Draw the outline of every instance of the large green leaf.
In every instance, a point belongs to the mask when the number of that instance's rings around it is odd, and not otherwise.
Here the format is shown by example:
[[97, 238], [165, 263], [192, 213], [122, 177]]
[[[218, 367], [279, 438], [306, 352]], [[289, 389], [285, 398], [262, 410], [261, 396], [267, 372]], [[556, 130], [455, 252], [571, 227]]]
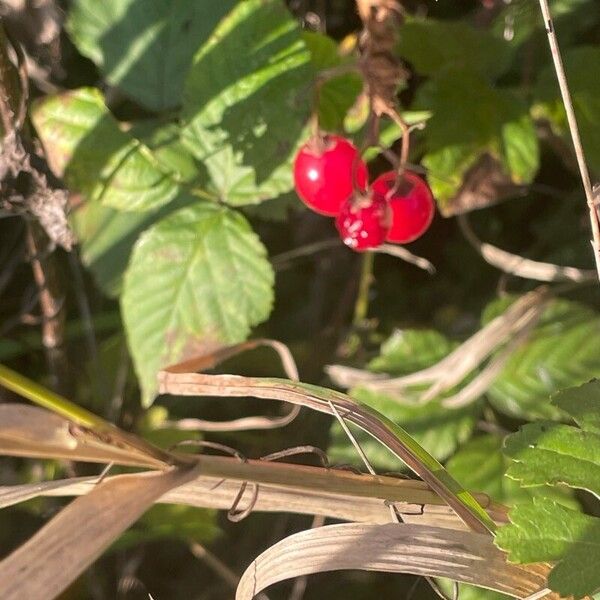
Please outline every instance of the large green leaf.
[[[565, 300], [553, 300], [542, 316], [538, 325], [525, 345], [513, 354], [500, 375], [488, 390], [488, 397], [495, 408], [511, 416], [531, 420], [540, 418], [561, 419], [565, 414], [547, 400], [550, 395], [565, 387], [579, 385], [600, 374], [600, 316], [583, 305]], [[485, 320], [506, 308], [507, 301], [492, 304], [486, 311]]]
[[[479, 402], [460, 409], [446, 409], [436, 400], [423, 405], [407, 403], [400, 403], [397, 399], [385, 394], [358, 387], [351, 391], [351, 396], [360, 402], [373, 408], [408, 431], [415, 440], [439, 460], [443, 460], [453, 453], [460, 444], [465, 442], [471, 435], [480, 411]], [[384, 372], [394, 375], [400, 375], [427, 367], [437, 362], [455, 348], [455, 344], [436, 331], [430, 330], [405, 330], [394, 333], [382, 346], [380, 355], [369, 363], [369, 369], [375, 372]], [[335, 423], [331, 431], [331, 442], [329, 452], [334, 459], [343, 462], [356, 462], [356, 453], [339, 424]], [[398, 466], [378, 443], [360, 432], [356, 432], [356, 437], [373, 464], [383, 469], [392, 469]]]
[[297, 146], [305, 135], [305, 123], [310, 112], [313, 71], [310, 56], [298, 27], [281, 0], [244, 0], [219, 25], [209, 40], [196, 55], [185, 87], [183, 115], [183, 138], [186, 145], [205, 166], [211, 178], [213, 186], [221, 200], [232, 205], [254, 204], [277, 196], [292, 189], [292, 175], [290, 164]]
[[496, 538], [497, 545], [508, 552], [511, 561], [520, 562], [560, 561], [551, 572], [548, 579], [549, 587], [565, 597], [572, 596], [579, 598], [585, 595], [594, 593], [600, 589], [600, 571], [597, 566], [600, 562], [600, 519], [588, 516], [572, 510], [550, 500], [537, 498], [529, 503], [518, 505], [510, 513], [511, 524], [499, 529]]
[[181, 101], [184, 80], [195, 52], [206, 39], [222, 17], [235, 5], [236, 0], [205, 1], [169, 0], [75, 0], [71, 10], [67, 26], [73, 40], [82, 54], [93, 60], [100, 68], [107, 80], [147, 108], [158, 111], [177, 106]]
[[243, 217], [227, 208], [207, 203], [200, 203], [177, 211], [146, 231], [135, 246], [125, 278], [122, 299], [122, 310], [129, 344], [143, 392], [144, 405], [150, 405], [155, 395], [157, 372], [162, 368], [218, 344], [238, 342], [246, 338], [252, 326], [266, 319], [270, 312], [273, 299], [273, 273], [264, 248]]
[[[600, 170], [600, 78], [589, 75], [600, 70], [600, 48], [590, 46], [571, 49], [564, 54], [564, 62], [576, 114], [578, 118], [583, 144], [591, 169], [595, 171]], [[550, 65], [540, 74], [536, 93], [539, 100], [546, 105], [544, 112], [567, 137], [570, 145], [570, 136], [566, 122], [566, 117], [562, 103], [555, 73]]]
[[499, 436], [487, 434], [468, 441], [448, 462], [446, 466], [449, 472], [460, 481], [469, 490], [487, 493], [496, 501], [507, 505], [511, 505], [528, 500], [534, 495], [550, 496], [562, 503], [575, 508], [578, 506], [564, 490], [549, 487], [533, 488], [523, 488], [515, 480], [505, 476], [510, 461], [502, 454], [502, 445], [503, 439]]
[[507, 69], [510, 63], [510, 44], [481, 30], [460, 22], [444, 22], [431, 19], [407, 21], [402, 27], [398, 50], [402, 58], [410, 62], [419, 74], [432, 76], [449, 66], [462, 70], [479, 72], [487, 77], [497, 77]]
[[42, 100], [35, 105], [32, 117], [33, 121], [55, 171], [62, 173], [70, 189], [81, 192], [88, 201], [101, 201], [104, 205], [124, 211], [141, 211], [155, 209], [170, 202], [179, 192], [177, 174], [162, 165], [145, 145], [122, 130], [107, 108], [100, 92], [92, 88], [82, 88]]
[[99, 200], [88, 200], [74, 210], [70, 216], [70, 222], [78, 238], [81, 258], [83, 263], [91, 272], [100, 289], [108, 296], [115, 297], [120, 293], [123, 275], [128, 263], [133, 246], [141, 233], [151, 225], [174, 210], [199, 200], [186, 194], [181, 194], [166, 206], [159, 209], [140, 213], [122, 212], [102, 205]]

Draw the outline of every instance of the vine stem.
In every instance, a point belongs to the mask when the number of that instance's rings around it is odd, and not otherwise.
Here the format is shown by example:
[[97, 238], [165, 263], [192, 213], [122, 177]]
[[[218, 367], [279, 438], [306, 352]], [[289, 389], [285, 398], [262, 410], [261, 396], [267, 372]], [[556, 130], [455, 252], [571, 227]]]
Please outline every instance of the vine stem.
[[369, 292], [373, 277], [374, 256], [374, 252], [365, 252], [362, 257], [361, 271], [359, 283], [358, 293], [356, 301], [353, 322], [355, 327], [360, 327], [364, 322], [367, 316], [369, 303]]
[[592, 244], [598, 275], [600, 279], [600, 222], [596, 206], [597, 201], [586, 160], [572, 99], [556, 34], [554, 25], [550, 11], [548, 0], [539, 0], [541, 10], [548, 38], [553, 61], [566, 113], [573, 144], [584, 189], [589, 210], [593, 237]]

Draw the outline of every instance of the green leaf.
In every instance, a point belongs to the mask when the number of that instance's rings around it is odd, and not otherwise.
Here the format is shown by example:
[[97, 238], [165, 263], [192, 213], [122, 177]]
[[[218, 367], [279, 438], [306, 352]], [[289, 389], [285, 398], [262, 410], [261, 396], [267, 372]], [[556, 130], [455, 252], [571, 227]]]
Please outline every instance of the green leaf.
[[540, 165], [540, 155], [538, 139], [533, 121], [529, 115], [524, 115], [520, 118], [504, 124], [502, 130], [503, 153], [505, 162], [514, 182], [521, 184], [531, 183], [536, 175]]
[[[542, 418], [563, 419], [564, 413], [548, 401], [549, 396], [564, 388], [581, 384], [600, 374], [600, 317], [597, 313], [578, 303], [558, 299], [552, 301], [525, 345], [513, 354], [499, 376], [488, 390], [488, 398], [496, 409], [510, 416], [530, 420]], [[498, 305], [494, 303], [486, 311], [485, 320], [507, 305], [505, 301]]]
[[442, 71], [420, 88], [415, 103], [416, 107], [432, 111], [433, 115], [428, 121], [424, 133], [427, 150], [422, 163], [428, 168], [429, 179], [442, 212], [451, 213], [451, 204], [463, 184], [465, 174], [483, 155], [489, 155], [500, 162], [500, 170], [507, 180], [506, 184], [528, 183], [534, 178], [539, 167], [539, 145], [533, 124], [526, 107], [515, 93], [509, 90], [497, 89], [481, 74], [474, 71], [459, 70], [453, 67]]
[[432, 365], [439, 361], [456, 348], [457, 344], [451, 341], [442, 334], [435, 330], [396, 330], [381, 346], [380, 355], [369, 362], [368, 369], [374, 372], [386, 372], [397, 376], [414, 372]]
[[217, 2], [192, 2], [185, 0], [76, 0], [70, 12], [67, 28], [79, 51], [97, 64], [109, 83], [116, 86], [143, 106], [156, 111], [172, 108], [180, 104], [185, 76], [189, 69], [195, 51], [207, 38], [219, 21], [236, 4], [235, 0], [221, 0]]
[[244, 0], [221, 23], [208, 41], [197, 53], [185, 87], [183, 115], [183, 141], [199, 161], [204, 163], [217, 194], [221, 200], [232, 205], [255, 204], [291, 190], [293, 185], [290, 165], [296, 149], [305, 135], [305, 124], [310, 111], [313, 70], [309, 54], [297, 24], [291, 17], [281, 0]]
[[[600, 70], [600, 48], [591, 46], [573, 48], [564, 53], [564, 63], [582, 138], [584, 148], [590, 169], [594, 171], [600, 170], [600, 79], [589, 75]], [[545, 116], [551, 118], [554, 124], [565, 136], [570, 146], [570, 136], [566, 122], [566, 116], [562, 103], [555, 73], [552, 67], [548, 66], [540, 75], [535, 96], [546, 105]]]
[[[480, 408], [479, 402], [460, 409], [445, 409], [438, 400], [422, 405], [401, 403], [396, 399], [385, 394], [357, 387], [351, 391], [351, 396], [361, 403], [371, 407], [401, 426], [435, 457], [439, 460], [443, 460], [453, 453], [457, 447], [471, 436]], [[431, 366], [452, 351], [456, 345], [441, 334], [432, 330], [401, 330], [394, 333], [382, 346], [380, 356], [372, 360], [368, 367], [373, 371], [400, 375]], [[335, 423], [332, 428], [329, 452], [334, 459], [341, 462], [356, 462], [356, 453], [339, 424]], [[397, 462], [376, 442], [361, 432], [356, 432], [356, 437], [374, 465], [386, 469], [397, 469]]]
[[577, 387], [573, 387], [562, 390], [555, 395], [552, 400], [555, 405], [571, 415], [580, 427], [585, 431], [600, 434], [600, 381], [594, 380]]
[[586, 432], [571, 426], [541, 421], [523, 426], [520, 431], [506, 438], [505, 453], [514, 461], [507, 472], [510, 477], [519, 481], [523, 487], [563, 484], [576, 488], [585, 489], [600, 496], [600, 434]]
[[497, 545], [508, 552], [510, 561], [524, 563], [561, 560], [551, 572], [548, 581], [549, 587], [564, 597], [573, 595], [577, 598], [596, 592], [600, 587], [600, 571], [598, 567], [600, 560], [600, 519], [588, 516], [569, 509], [549, 500], [533, 499], [530, 503], [518, 505], [510, 513], [511, 524], [499, 529], [495, 539]]
[[150, 226], [175, 210], [199, 200], [186, 194], [181, 194], [166, 206], [159, 209], [139, 213], [121, 212], [102, 205], [99, 200], [88, 200], [76, 208], [70, 215], [70, 222], [78, 238], [80, 254], [83, 263], [91, 272], [97, 285], [108, 297], [115, 297], [120, 294], [123, 276], [133, 247], [140, 234]]
[[51, 164], [56, 172], [64, 172], [64, 177], [70, 189], [81, 192], [84, 197], [91, 201], [97, 200], [110, 207], [126, 211], [141, 211], [155, 209], [168, 203], [178, 194], [179, 188], [172, 173], [162, 167], [148, 148], [130, 135], [122, 131], [117, 122], [108, 110], [99, 91], [92, 88], [83, 88], [43, 99], [35, 105], [32, 117], [34, 124], [47, 152]]
[[[357, 72], [340, 74], [327, 80], [321, 85], [319, 95], [319, 124], [322, 129], [329, 131], [344, 129], [344, 120], [348, 112], [355, 102], [363, 87], [362, 79]], [[303, 32], [303, 38], [311, 54], [312, 63], [317, 71], [339, 67], [344, 62], [339, 54], [336, 42], [327, 36], [319, 33], [309, 32]]]
[[220, 531], [216, 523], [216, 511], [181, 505], [157, 504], [144, 514], [142, 518], [131, 528], [122, 535], [112, 548], [121, 550], [141, 544], [164, 539], [179, 539], [187, 543], [194, 541], [200, 543], [210, 543], [219, 535]]
[[469, 490], [481, 492], [488, 494], [496, 501], [507, 505], [511, 505], [528, 500], [534, 495], [541, 495], [545, 497], [552, 497], [557, 501], [570, 507], [577, 508], [577, 504], [565, 490], [547, 487], [527, 489], [523, 488], [514, 480], [505, 476], [510, 461], [503, 455], [502, 448], [503, 439], [498, 436], [487, 434], [470, 440], [449, 460], [446, 466], [447, 470]]
[[129, 344], [142, 389], [144, 406], [151, 405], [156, 391], [156, 375], [160, 369], [218, 344], [239, 342], [247, 337], [252, 326], [266, 319], [270, 312], [273, 300], [273, 273], [264, 248], [243, 217], [227, 208], [207, 203], [200, 203], [177, 211], [147, 230], [136, 243], [125, 278], [122, 299], [122, 311]]
[[[507, 600], [511, 597], [506, 595], [490, 590], [471, 585], [459, 583], [458, 586], [458, 594], [457, 598], [460, 600]], [[454, 598], [454, 582], [447, 579], [435, 579], [440, 588], [444, 593], [446, 598]]]
[[402, 58], [410, 62], [419, 74], [431, 76], [451, 65], [459, 70], [474, 71], [491, 78], [496, 78], [506, 70], [510, 63], [510, 44], [482, 30], [461, 22], [445, 22], [429, 19], [407, 21], [402, 27], [398, 50]]

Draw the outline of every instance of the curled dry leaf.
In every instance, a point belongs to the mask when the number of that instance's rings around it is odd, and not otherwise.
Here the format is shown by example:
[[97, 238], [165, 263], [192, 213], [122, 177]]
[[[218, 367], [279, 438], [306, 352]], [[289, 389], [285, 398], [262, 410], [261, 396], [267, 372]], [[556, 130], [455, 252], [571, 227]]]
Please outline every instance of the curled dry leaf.
[[[549, 567], [545, 565], [530, 565], [526, 567], [507, 563], [505, 554], [496, 548], [489, 536], [467, 531], [456, 531], [420, 525], [400, 524], [373, 525], [369, 524], [343, 524], [327, 526], [293, 535], [272, 546], [253, 561], [241, 578], [235, 600], [251, 600], [258, 593], [274, 583], [296, 577], [323, 572], [353, 569], [411, 574], [434, 577], [444, 577], [497, 591], [518, 598], [525, 598], [545, 587]], [[556, 594], [549, 594], [547, 598], [557, 598]]]
[[21, 600], [25, 597], [40, 600], [51, 600], [63, 591], [125, 530], [131, 525], [159, 498], [172, 488], [181, 485], [195, 476], [195, 470], [188, 468], [172, 468], [167, 471], [134, 475], [123, 475], [99, 484], [87, 495], [73, 501], [22, 546], [0, 562], [0, 585], [3, 600]]
[[[384, 391], [402, 401], [402, 393], [409, 387], [419, 385], [429, 385], [428, 389], [422, 394], [420, 400], [426, 402], [451, 389], [460, 382], [503, 344], [509, 340], [522, 341], [522, 336], [533, 327], [540, 317], [549, 299], [548, 289], [541, 287], [524, 295], [515, 302], [501, 315], [497, 317], [439, 362], [431, 367], [400, 377], [387, 377], [362, 370], [349, 368], [341, 365], [330, 365], [326, 371], [334, 383], [343, 387], [350, 387], [360, 385], [373, 390]], [[482, 373], [483, 378], [472, 382], [471, 392], [475, 391], [480, 392], [484, 384], [489, 384], [498, 373], [499, 367], [510, 356], [504, 354], [488, 365], [489, 370]], [[454, 401], [460, 404], [465, 403], [465, 398], [461, 396], [460, 400]]]
[[473, 231], [466, 216], [461, 215], [458, 220], [461, 230], [471, 245], [479, 252], [486, 262], [508, 274], [531, 280], [550, 282], [571, 281], [575, 282], [594, 281], [598, 278], [596, 271], [556, 265], [532, 260], [506, 251], [490, 244], [482, 242]]

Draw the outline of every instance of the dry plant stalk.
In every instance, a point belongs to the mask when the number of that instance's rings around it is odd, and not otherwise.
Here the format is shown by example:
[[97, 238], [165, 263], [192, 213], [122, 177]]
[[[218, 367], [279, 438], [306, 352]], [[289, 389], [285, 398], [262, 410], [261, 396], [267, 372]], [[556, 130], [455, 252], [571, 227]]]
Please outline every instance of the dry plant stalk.
[[600, 277], [600, 219], [598, 213], [598, 206], [599, 200], [595, 194], [586, 160], [572, 99], [564, 67], [553, 20], [551, 14], [548, 0], [539, 0], [540, 7], [548, 37], [549, 44], [554, 65], [568, 122], [572, 140], [589, 210], [589, 214], [593, 237], [592, 244], [599, 279]]

